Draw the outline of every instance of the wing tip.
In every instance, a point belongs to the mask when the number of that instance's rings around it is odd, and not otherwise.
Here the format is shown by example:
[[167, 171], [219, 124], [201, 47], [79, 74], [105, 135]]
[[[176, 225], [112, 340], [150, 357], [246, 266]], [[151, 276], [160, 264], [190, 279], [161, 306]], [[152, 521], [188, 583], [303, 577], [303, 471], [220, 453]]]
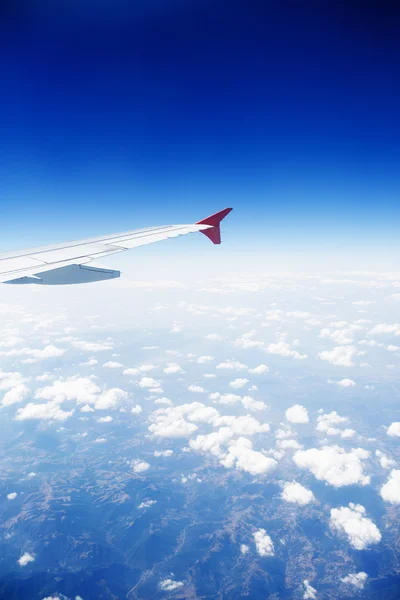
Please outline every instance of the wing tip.
[[208, 229], [202, 231], [200, 232], [207, 236], [214, 244], [221, 244], [220, 223], [233, 209], [229, 207], [222, 210], [196, 223], [197, 224], [202, 224], [212, 226]]

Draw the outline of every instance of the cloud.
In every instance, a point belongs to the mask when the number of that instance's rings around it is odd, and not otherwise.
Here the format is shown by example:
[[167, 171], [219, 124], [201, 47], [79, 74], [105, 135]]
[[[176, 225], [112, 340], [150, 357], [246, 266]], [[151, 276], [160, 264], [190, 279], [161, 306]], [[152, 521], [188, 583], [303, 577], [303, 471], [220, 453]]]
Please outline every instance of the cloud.
[[244, 407], [245, 408], [252, 411], [262, 411], [268, 409], [268, 405], [267, 405], [262, 401], [257, 401], [252, 398], [253, 397], [247, 396], [245, 396], [241, 398], [241, 402]]
[[131, 461], [131, 465], [132, 469], [135, 473], [142, 473], [146, 471], [150, 468], [150, 464], [146, 462], [139, 459], [134, 459], [136, 460]]
[[346, 378], [343, 379], [337, 382], [337, 386], [338, 385], [342, 387], [352, 387], [356, 386], [356, 382], [353, 380]]
[[19, 421], [28, 420], [35, 420], [64, 421], [71, 417], [74, 413], [74, 410], [68, 411], [62, 410], [56, 402], [48, 402], [43, 404], [28, 403], [27, 405], [17, 411], [15, 419]]
[[379, 460], [380, 464], [383, 469], [387, 469], [395, 465], [396, 463], [397, 462], [390, 458], [379, 450], [376, 450], [375, 453], [376, 456]]
[[168, 365], [167, 367], [163, 369], [164, 373], [169, 374], [182, 373], [184, 372], [181, 366], [177, 363], [168, 363]]
[[309, 490], [297, 482], [293, 481], [284, 483], [283, 490], [281, 494], [281, 498], [287, 502], [298, 504], [302, 506], [306, 505], [315, 500], [314, 494]]
[[274, 545], [269, 535], [267, 534], [265, 529], [261, 528], [255, 532], [253, 536], [258, 554], [263, 557], [268, 556], [274, 556], [275, 554], [274, 549]]
[[110, 416], [106, 416], [98, 419], [96, 420], [100, 423], [108, 423], [113, 421], [113, 418]]
[[244, 378], [236, 378], [236, 379], [230, 382], [229, 385], [231, 387], [235, 389], [239, 389], [245, 386], [249, 381], [248, 379]]
[[176, 581], [169, 578], [162, 580], [159, 585], [162, 590], [170, 592], [182, 587], [185, 584], [181, 581]]
[[342, 507], [335, 509], [331, 509], [330, 514], [330, 524], [333, 530], [346, 534], [352, 547], [357, 550], [363, 550], [372, 544], [379, 543], [382, 537], [379, 530], [370, 518], [365, 517], [365, 509], [362, 505], [350, 503], [348, 507]]
[[232, 428], [226, 427], [221, 427], [218, 431], [203, 435], [199, 435], [194, 439], [189, 441], [189, 447], [193, 450], [200, 452], [208, 452], [217, 457], [221, 457], [223, 454], [221, 447], [228, 444], [233, 436]]
[[393, 333], [397, 336], [399, 336], [400, 334], [400, 323], [390, 324], [383, 323], [385, 324], [379, 324], [373, 327], [368, 333], [370, 335]]
[[214, 357], [212, 356], [201, 356], [197, 359], [197, 363], [200, 364], [205, 364], [210, 362], [214, 360]]
[[289, 449], [290, 450], [299, 450], [303, 448], [303, 445], [298, 443], [296, 440], [292, 439], [283, 439], [281, 440], [277, 440], [276, 444], [279, 449], [284, 451]]
[[114, 361], [109, 361], [105, 363], [104, 362], [103, 367], [114, 369], [119, 368], [123, 368], [123, 366], [121, 363]]
[[19, 566], [23, 567], [30, 563], [34, 561], [35, 559], [34, 555], [26, 552], [18, 559]]
[[172, 406], [170, 407], [157, 409], [150, 415], [149, 419], [152, 424], [147, 427], [151, 433], [158, 437], [169, 438], [181, 438], [188, 437], [199, 428], [193, 423], [188, 422], [185, 417], [206, 406], [201, 403], [194, 403], [181, 405], [176, 407]]
[[240, 401], [241, 401], [241, 396], [235, 394], [229, 393], [221, 394], [219, 393], [220, 392], [210, 393], [209, 398], [212, 400], [218, 400], [220, 404], [224, 404], [228, 405], [230, 404], [234, 404]]
[[8, 494], [7, 495], [7, 499], [9, 500], [13, 500], [17, 497], [17, 493], [16, 492], [12, 492]]
[[25, 384], [21, 383], [6, 392], [3, 397], [1, 402], [1, 406], [4, 407], [23, 402], [28, 396], [30, 392], [29, 388]]
[[257, 433], [267, 432], [270, 431], [270, 425], [267, 423], [261, 423], [256, 419], [249, 415], [244, 416], [223, 416], [213, 419], [213, 426], [218, 427], [225, 426], [230, 428], [234, 435], [253, 435]]
[[353, 449], [347, 453], [343, 448], [336, 446], [325, 446], [320, 449], [314, 448], [306, 450], [300, 450], [295, 453], [293, 460], [299, 468], [310, 470], [318, 480], [324, 481], [335, 487], [340, 487], [358, 484], [363, 486], [370, 484], [370, 477], [365, 475], [363, 470], [364, 466], [363, 461], [369, 457], [369, 452], [360, 448]]
[[273, 459], [259, 452], [252, 449], [252, 442], [246, 438], [241, 437], [231, 443], [228, 449], [228, 453], [225, 458], [221, 459], [221, 464], [227, 468], [235, 468], [249, 473], [253, 475], [258, 475], [267, 473], [273, 470], [276, 466], [277, 462]]
[[131, 413], [134, 414], [140, 414], [142, 411], [142, 407], [138, 404], [135, 405], [135, 406], [131, 408]]
[[260, 375], [269, 372], [269, 368], [268, 366], [264, 364], [261, 364], [254, 368], [249, 368], [248, 371], [251, 374], [258, 374]]
[[188, 388], [189, 391], [195, 393], [204, 393], [207, 391], [201, 386], [195, 385], [191, 384], [193, 385], [189, 385]]
[[85, 352], [99, 352], [107, 350], [112, 350], [114, 345], [110, 342], [105, 342], [101, 343], [95, 342], [89, 342], [81, 340], [73, 340], [71, 343], [73, 347]]
[[276, 355], [280, 355], [284, 357], [290, 357], [294, 358], [298, 360], [303, 360], [308, 358], [308, 355], [304, 354], [301, 354], [297, 351], [290, 348], [289, 344], [283, 341], [278, 342], [269, 344], [266, 349], [267, 353]]
[[357, 589], [362, 590], [364, 587], [368, 577], [367, 573], [361, 571], [357, 573], [350, 573], [346, 576], [340, 579], [340, 581], [346, 584], [354, 586]]
[[145, 501], [140, 504], [139, 503], [138, 509], [142, 509], [147, 508], [157, 503], [157, 501], [155, 500], [147, 500], [149, 501]]
[[106, 410], [111, 409], [116, 407], [120, 401], [129, 399], [129, 394], [125, 391], [119, 388], [111, 388], [101, 394], [95, 402], [94, 406], [96, 410]]
[[173, 450], [167, 450], [163, 451], [154, 451], [154, 453], [153, 453], [155, 457], [167, 457], [172, 456], [173, 452], [174, 454]]
[[217, 369], [232, 370], [240, 371], [241, 370], [248, 370], [248, 366], [236, 360], [229, 360], [229, 359], [224, 361], [216, 366]]
[[387, 430], [387, 435], [391, 436], [392, 437], [400, 437], [400, 422], [393, 422], [389, 427]]
[[292, 423], [304, 424], [309, 422], [308, 413], [304, 406], [300, 405], [295, 405], [290, 408], [286, 410], [285, 414], [288, 421]]
[[335, 365], [349, 367], [354, 365], [353, 358], [361, 354], [356, 348], [355, 346], [349, 345], [341, 345], [335, 347], [330, 351], [324, 351], [319, 353], [318, 356], [320, 359], [331, 363]]
[[380, 491], [380, 494], [383, 500], [392, 504], [400, 504], [400, 470], [393, 469], [390, 474], [388, 480], [382, 487]]
[[240, 549], [241, 554], [246, 555], [249, 551], [249, 546], [245, 544], [241, 544]]
[[308, 580], [304, 580], [303, 583], [305, 589], [304, 592], [303, 596], [303, 600], [316, 600], [317, 598], [317, 590], [310, 584]]
[[160, 385], [159, 381], [155, 380], [154, 378], [148, 377], [142, 377], [138, 383], [137, 385], [142, 388], [158, 388]]
[[25, 356], [29, 357], [29, 362], [36, 362], [42, 360], [59, 357], [63, 355], [67, 351], [52, 345], [48, 345], [42, 349], [35, 349], [26, 347], [21, 349], [12, 349], [14, 350], [0, 352], [0, 355], [9, 357], [14, 356]]

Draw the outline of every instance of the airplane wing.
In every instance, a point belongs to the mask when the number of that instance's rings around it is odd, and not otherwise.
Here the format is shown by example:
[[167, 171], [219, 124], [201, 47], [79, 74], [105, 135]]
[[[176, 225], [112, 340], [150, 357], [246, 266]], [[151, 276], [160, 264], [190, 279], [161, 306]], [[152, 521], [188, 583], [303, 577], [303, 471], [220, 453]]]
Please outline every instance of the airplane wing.
[[120, 271], [94, 267], [87, 264], [92, 261], [141, 246], [190, 233], [200, 232], [207, 236], [214, 244], [221, 244], [220, 229], [220, 222], [233, 209], [227, 208], [194, 224], [172, 225], [136, 230], [48, 246], [0, 254], [0, 283], [22, 284], [33, 283], [45, 285], [61, 285], [97, 281], [115, 278], [120, 276]]

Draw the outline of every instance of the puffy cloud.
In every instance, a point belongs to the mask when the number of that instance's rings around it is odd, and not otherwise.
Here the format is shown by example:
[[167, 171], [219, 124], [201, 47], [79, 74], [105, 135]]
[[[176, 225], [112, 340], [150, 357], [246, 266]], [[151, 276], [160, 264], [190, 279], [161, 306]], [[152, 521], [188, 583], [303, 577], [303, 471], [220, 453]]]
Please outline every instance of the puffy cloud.
[[396, 469], [393, 469], [390, 474], [388, 480], [382, 487], [380, 491], [380, 494], [383, 500], [392, 504], [400, 504], [400, 470]]
[[231, 387], [235, 389], [239, 389], [245, 386], [249, 381], [248, 379], [244, 378], [236, 378], [236, 379], [230, 382], [229, 385]]
[[304, 354], [300, 354], [298, 351], [291, 349], [288, 343], [281, 340], [281, 341], [274, 343], [269, 344], [266, 349], [267, 353], [276, 355], [280, 355], [284, 357], [290, 357], [294, 358], [298, 360], [303, 360], [308, 358], [308, 355]]
[[142, 377], [138, 383], [137, 385], [142, 388], [157, 388], [161, 385], [158, 381], [153, 378], [149, 377]]
[[276, 445], [279, 449], [284, 451], [287, 450], [299, 450], [303, 448], [303, 445], [299, 444], [296, 440], [292, 439], [281, 439], [283, 440], [278, 440]]
[[6, 392], [1, 402], [1, 406], [6, 407], [14, 404], [23, 402], [28, 396], [30, 392], [29, 388], [25, 384], [21, 383]]
[[329, 329], [323, 329], [320, 334], [320, 338], [329, 338], [334, 342], [339, 345], [344, 345], [351, 344], [354, 340], [354, 335], [352, 329], [347, 328], [345, 329], [339, 329], [332, 331]]
[[119, 388], [111, 388], [100, 395], [94, 404], [95, 409], [100, 410], [106, 410], [110, 409], [115, 408], [120, 401], [129, 399], [129, 394], [125, 391]]
[[367, 573], [361, 571], [357, 573], [350, 573], [346, 576], [340, 579], [340, 581], [346, 584], [354, 586], [357, 589], [362, 590], [364, 587], [368, 577]]
[[132, 408], [131, 409], [131, 413], [134, 414], [140, 414], [142, 411], [142, 407], [138, 404], [137, 404]]
[[243, 364], [236, 360], [229, 360], [229, 359], [224, 361], [216, 366], [217, 369], [232, 370], [240, 371], [241, 370], [246, 370], [248, 369], [247, 365]]
[[130, 375], [135, 376], [140, 374], [149, 372], [157, 368], [156, 365], [150, 364], [146, 364], [140, 366], [136, 368], [128, 368], [123, 371], [123, 375]]
[[193, 450], [200, 452], [208, 452], [217, 457], [221, 457], [223, 453], [221, 446], [226, 446], [230, 441], [233, 436], [233, 431], [228, 427], [221, 427], [218, 431], [203, 435], [199, 435], [194, 439], [189, 441], [189, 447]]
[[89, 342], [81, 340], [73, 340], [71, 343], [73, 347], [85, 352], [99, 352], [107, 350], [112, 350], [114, 345], [110, 342]]
[[153, 412], [149, 418], [152, 424], [147, 428], [156, 436], [166, 438], [181, 438], [188, 437], [198, 429], [197, 425], [186, 420], [185, 417], [206, 406], [201, 403], [192, 403], [174, 407], [160, 408]]
[[306, 505], [315, 500], [314, 493], [313, 495], [312, 491], [306, 488], [297, 482], [293, 481], [284, 483], [283, 490], [281, 494], [282, 499], [288, 502], [297, 504], [302, 505]]
[[0, 355], [5, 356], [25, 356], [29, 358], [28, 362], [35, 362], [46, 359], [59, 357], [63, 355], [66, 351], [53, 345], [48, 345], [42, 349], [35, 349], [26, 347], [21, 349], [12, 349], [14, 350], [0, 352]]
[[35, 559], [34, 555], [31, 554], [27, 552], [25, 552], [18, 560], [19, 565], [22, 567], [23, 567], [30, 563], [34, 561]]
[[214, 360], [214, 357], [212, 356], [201, 356], [197, 359], [197, 363], [200, 364], [205, 364], [210, 362]]
[[357, 550], [363, 550], [372, 544], [379, 543], [382, 537], [380, 532], [372, 520], [365, 516], [365, 509], [362, 505], [350, 503], [348, 507], [342, 507], [335, 509], [331, 509], [330, 514], [330, 523], [333, 530], [346, 534], [352, 547]]
[[150, 468], [150, 464], [146, 462], [139, 459], [136, 459], [131, 462], [131, 466], [134, 472], [137, 473], [142, 473], [146, 471]]
[[48, 402], [47, 403], [41, 404], [29, 403], [22, 408], [18, 409], [15, 419], [20, 421], [27, 420], [47, 420], [64, 421], [74, 414], [74, 410], [68, 411], [62, 410], [56, 402]]
[[113, 421], [113, 418], [110, 416], [104, 416], [106, 417], [102, 417], [97, 420], [100, 423], [108, 423]]
[[292, 423], [304, 424], [309, 422], [308, 413], [304, 406], [300, 405], [295, 405], [290, 408], [286, 410], [285, 414], [288, 421]]
[[268, 405], [267, 405], [262, 401], [257, 401], [252, 398], [253, 397], [247, 396], [241, 397], [241, 401], [244, 407], [249, 410], [254, 411], [262, 411], [268, 409]]
[[299, 468], [310, 470], [318, 480], [325, 481], [335, 487], [359, 484], [364, 486], [370, 483], [370, 477], [365, 475], [363, 470], [364, 466], [363, 461], [369, 457], [369, 452], [360, 448], [353, 449], [347, 453], [343, 448], [336, 446], [325, 446], [320, 449], [314, 448], [306, 450], [300, 450], [295, 453], [293, 460]]
[[241, 401], [241, 396], [235, 394], [229, 393], [221, 394], [217, 392], [209, 394], [209, 398], [212, 400], [217, 400], [221, 404], [234, 404], [240, 401]]
[[389, 427], [387, 430], [387, 435], [391, 436], [392, 437], [400, 437], [400, 422], [393, 422]]
[[319, 353], [318, 355], [320, 359], [331, 363], [335, 365], [348, 367], [350, 366], [354, 366], [353, 358], [361, 353], [352, 345], [341, 345], [335, 347], [330, 351], [324, 351]]
[[245, 544], [241, 544], [240, 549], [241, 554], [245, 555], [246, 554], [248, 553], [250, 548], [249, 547], [249, 546]]
[[161, 590], [170, 592], [182, 587], [185, 584], [181, 581], [176, 581], [169, 578], [162, 580], [159, 585], [160, 585]]
[[391, 324], [387, 324], [383, 323], [385, 324], [379, 324], [373, 327], [368, 333], [370, 335], [393, 333], [397, 336], [399, 336], [400, 334], [400, 325], [399, 323]]
[[237, 435], [253, 435], [256, 433], [267, 432], [271, 429], [268, 423], [263, 424], [253, 417], [249, 415], [237, 417], [233, 416], [225, 416], [219, 417], [213, 420], [213, 425], [216, 427], [226, 426], [230, 428], [233, 433]]
[[213, 407], [209, 407], [197, 402], [198, 403], [192, 403], [193, 406], [192, 411], [188, 416], [188, 420], [193, 422], [202, 423], [207, 423], [212, 424], [220, 415], [218, 411]]
[[317, 598], [317, 590], [310, 584], [308, 580], [304, 580], [303, 582], [304, 588], [303, 600], [316, 600]]
[[296, 435], [296, 433], [291, 427], [286, 425], [286, 424], [281, 423], [281, 424], [284, 428], [277, 429], [275, 433], [275, 438], [278, 439], [283, 439], [290, 438]]
[[172, 456], [173, 452], [173, 450], [157, 451], [158, 450], [154, 451], [154, 456], [157, 457], [167, 457]]
[[376, 456], [379, 460], [380, 464], [382, 468], [387, 469], [395, 465], [397, 463], [392, 459], [390, 458], [379, 450], [376, 450], [375, 453]]
[[274, 545], [269, 535], [267, 534], [265, 529], [260, 528], [260, 529], [256, 531], [253, 535], [257, 551], [259, 555], [264, 557], [267, 556], [274, 556], [275, 552], [274, 551]]
[[123, 366], [121, 363], [114, 361], [108, 361], [103, 364], [103, 367], [114, 369], [119, 368], [123, 368]]
[[169, 374], [183, 373], [184, 372], [181, 366], [177, 363], [168, 363], [168, 365], [167, 367], [163, 369], [164, 373]]
[[202, 386], [194, 385], [189, 385], [188, 388], [189, 391], [195, 393], [205, 393], [206, 391]]
[[143, 501], [143, 502], [139, 504], [138, 509], [142, 509], [147, 508], [157, 503], [157, 501], [155, 500], [150, 500], [146, 501]]
[[228, 449], [228, 453], [225, 458], [220, 461], [222, 465], [228, 468], [235, 468], [249, 473], [253, 475], [258, 475], [267, 473], [273, 470], [277, 464], [275, 460], [259, 452], [252, 449], [252, 442], [246, 438], [241, 437], [231, 443]]
[[261, 364], [254, 368], [249, 368], [248, 371], [251, 374], [258, 374], [260, 375], [269, 372], [269, 368], [268, 366], [264, 364]]
[[[335, 411], [328, 413], [322, 413], [317, 419], [317, 431], [322, 432], [327, 435], [339, 435], [345, 433], [340, 430], [334, 427], [334, 425], [342, 424], [348, 421], [348, 417], [342, 417]], [[345, 430], [346, 434], [344, 437], [352, 437], [348, 434], [353, 430]]]
[[98, 364], [98, 360], [93, 358], [91, 358], [86, 361], [79, 363], [81, 367], [82, 366], [94, 366]]
[[214, 341], [218, 341], [223, 339], [223, 337], [219, 334], [214, 333], [210, 333], [210, 334], [205, 335], [205, 339], [213, 340]]
[[343, 379], [337, 382], [337, 385], [348, 388], [348, 387], [352, 387], [356, 386], [356, 382], [353, 380], [346, 378]]
[[16, 492], [12, 492], [8, 494], [7, 495], [7, 499], [9, 500], [13, 500], [17, 497], [17, 493]]

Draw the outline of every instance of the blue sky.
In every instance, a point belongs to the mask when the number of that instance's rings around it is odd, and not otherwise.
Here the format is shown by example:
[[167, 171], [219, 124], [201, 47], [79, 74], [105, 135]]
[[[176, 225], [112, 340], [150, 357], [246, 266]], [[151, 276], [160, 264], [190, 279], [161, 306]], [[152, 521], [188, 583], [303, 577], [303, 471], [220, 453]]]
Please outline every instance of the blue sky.
[[[399, 82], [397, 70], [400, 51], [392, 10], [374, 3], [256, 2], [140, 2], [87, 2], [83, 3], [18, 2], [1, 9], [1, 67], [4, 83], [0, 100], [0, 197], [3, 210], [2, 249], [69, 239], [155, 224], [195, 221], [225, 206], [234, 206], [228, 237], [232, 252], [266, 254], [272, 251], [353, 256], [356, 265], [367, 255], [391, 267], [396, 266], [398, 201], [400, 188], [399, 163]], [[178, 252], [173, 244], [164, 251]]]

